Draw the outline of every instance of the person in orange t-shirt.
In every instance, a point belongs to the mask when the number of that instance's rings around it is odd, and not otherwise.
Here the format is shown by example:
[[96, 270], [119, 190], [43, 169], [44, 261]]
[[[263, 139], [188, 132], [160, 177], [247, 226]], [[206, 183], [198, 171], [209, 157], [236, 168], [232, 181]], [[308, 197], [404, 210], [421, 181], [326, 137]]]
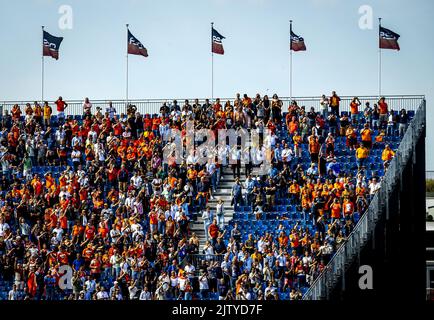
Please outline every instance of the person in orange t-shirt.
[[379, 101], [378, 100], [379, 115], [379, 119], [380, 127], [383, 128], [387, 124], [388, 112], [388, 105], [385, 101], [385, 97], [381, 97]]
[[394, 157], [395, 153], [390, 147], [389, 145], [386, 145], [385, 148], [382, 153], [382, 157], [384, 168], [387, 168], [389, 164], [393, 157]]
[[338, 198], [335, 198], [334, 201], [331, 206], [331, 214], [332, 222], [337, 219], [340, 219], [341, 215], [342, 208]]
[[359, 112], [358, 108], [361, 104], [359, 99], [357, 98], [359, 97], [354, 97], [350, 104], [350, 110], [352, 123], [355, 125], [358, 123]]
[[366, 123], [361, 131], [361, 137], [362, 143], [367, 149], [371, 149], [372, 147], [372, 131], [369, 127], [369, 125], [370, 124]]

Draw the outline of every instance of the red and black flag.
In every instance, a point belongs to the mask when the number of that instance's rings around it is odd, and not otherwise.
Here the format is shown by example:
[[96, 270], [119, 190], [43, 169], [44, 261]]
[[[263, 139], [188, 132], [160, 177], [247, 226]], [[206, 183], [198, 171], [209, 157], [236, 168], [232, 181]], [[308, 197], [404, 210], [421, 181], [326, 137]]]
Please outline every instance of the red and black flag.
[[43, 33], [43, 56], [49, 56], [57, 60], [58, 60], [59, 56], [59, 51], [60, 45], [63, 40], [63, 37], [59, 37], [53, 36], [44, 30]]
[[296, 35], [291, 29], [290, 42], [290, 50], [297, 51], [306, 51], [306, 45], [305, 47], [304, 39], [300, 36]]
[[141, 55], [145, 57], [148, 57], [148, 53], [147, 50], [138, 39], [134, 37], [128, 29], [128, 54], [137, 55]]
[[224, 49], [222, 43], [222, 39], [225, 39], [225, 37], [220, 34], [213, 28], [212, 29], [212, 52], [214, 53], [223, 55], [224, 53]]
[[379, 32], [379, 47], [382, 49], [391, 49], [398, 50], [399, 52], [400, 48], [398, 42], [400, 35], [388, 29], [381, 26], [380, 25]]

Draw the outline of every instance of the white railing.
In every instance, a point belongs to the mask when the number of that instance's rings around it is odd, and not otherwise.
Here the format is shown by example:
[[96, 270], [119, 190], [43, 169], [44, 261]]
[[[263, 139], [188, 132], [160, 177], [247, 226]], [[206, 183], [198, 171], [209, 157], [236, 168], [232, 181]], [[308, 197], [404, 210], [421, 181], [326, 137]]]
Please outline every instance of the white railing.
[[[129, 99], [128, 103], [137, 107], [137, 111], [143, 114], [158, 114], [162, 105], [166, 102], [168, 106], [175, 100], [177, 100], [178, 105], [183, 106], [185, 100], [189, 100], [192, 105], [195, 99], [178, 98], [178, 99]], [[390, 108], [396, 110], [403, 109], [416, 111], [424, 97], [423, 95], [392, 95], [386, 97], [388, 103]], [[127, 106], [125, 100], [91, 100], [94, 112], [98, 106], [102, 108], [104, 113], [110, 101], [118, 114], [126, 113]], [[307, 110], [313, 107], [318, 111], [320, 108], [320, 103], [321, 97], [317, 96], [309, 97], [292, 97], [297, 102], [299, 106], [305, 106]], [[69, 100], [64, 97], [64, 100], [68, 103], [68, 107], [65, 111], [65, 115], [81, 115], [83, 112], [83, 100]], [[2, 115], [6, 111], [10, 111], [13, 105], [18, 104], [21, 108], [24, 115], [24, 108], [27, 103], [33, 105], [36, 100], [22, 100], [18, 101], [0, 101], [0, 110]], [[354, 96], [341, 96], [340, 111], [349, 111], [349, 105]], [[370, 102], [371, 108], [378, 101], [378, 97], [374, 96], [358, 96], [364, 107], [364, 102]], [[290, 101], [289, 97], [280, 97], [283, 103], [283, 111], [287, 111]], [[220, 98], [222, 104], [229, 100], [232, 104], [235, 98]], [[57, 113], [54, 105], [54, 101], [48, 101], [53, 108], [53, 115]], [[201, 104], [205, 103], [205, 99], [198, 99]]]
[[333, 257], [305, 294], [303, 300], [316, 300], [327, 299], [339, 279], [355, 257], [362, 249], [369, 239], [372, 232], [383, 211], [394, 185], [399, 181], [400, 176], [406, 164], [414, 154], [414, 149], [421, 135], [426, 124], [426, 101], [423, 99], [399, 146], [395, 157], [391, 162], [389, 168], [382, 180], [380, 189], [374, 196], [368, 208], [359, 221], [345, 243], [337, 250]]

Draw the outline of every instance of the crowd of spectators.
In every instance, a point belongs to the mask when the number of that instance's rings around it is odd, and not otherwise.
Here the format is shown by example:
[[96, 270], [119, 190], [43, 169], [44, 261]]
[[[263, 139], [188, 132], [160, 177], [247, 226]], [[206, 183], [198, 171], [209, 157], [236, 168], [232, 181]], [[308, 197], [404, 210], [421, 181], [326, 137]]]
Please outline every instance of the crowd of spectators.
[[[330, 98], [323, 96], [320, 111], [308, 110], [293, 101], [285, 111], [279, 97], [237, 95], [233, 101], [200, 103], [185, 101], [182, 108], [176, 100], [162, 106], [159, 114], [141, 114], [133, 104], [120, 115], [110, 102], [105, 111], [85, 98], [82, 117], [67, 115], [68, 105], [61, 97], [54, 103], [56, 116], [48, 102], [28, 104], [23, 109], [17, 105], [1, 117], [0, 148], [1, 175], [0, 188], [0, 285], [9, 284], [7, 299], [53, 300], [62, 299], [86, 300], [221, 299], [280, 299], [283, 292], [291, 300], [301, 299], [300, 288], [308, 286], [322, 270], [338, 246], [342, 244], [369, 203], [370, 197], [379, 189], [380, 175], [367, 179], [366, 161], [375, 145], [383, 147], [385, 137], [404, 134], [409, 119], [404, 109], [397, 113], [390, 109], [383, 97], [372, 109], [368, 102], [362, 112], [357, 96], [351, 102], [349, 114], [340, 114], [338, 95], [334, 91]], [[194, 121], [196, 129], [206, 128], [211, 130], [244, 128], [262, 133], [266, 127], [271, 131], [272, 165], [266, 176], [251, 176], [251, 163], [241, 170], [240, 161], [231, 165], [236, 179], [232, 192], [234, 209], [244, 205], [251, 207], [251, 220], [262, 220], [281, 201], [288, 199], [301, 215], [292, 217], [295, 224], [288, 226], [282, 221], [276, 229], [248, 235], [236, 224], [225, 225], [221, 215], [214, 218], [215, 208], [207, 208], [228, 162], [218, 163], [216, 155], [222, 151], [224, 160], [234, 156], [239, 160], [239, 147], [216, 150], [205, 164], [200, 164], [194, 154], [184, 154], [182, 164], [164, 160], [164, 151], [175, 142], [185, 144], [185, 128], [187, 120]], [[343, 169], [334, 142], [340, 137], [345, 137], [346, 147], [357, 159], [358, 169], [356, 176]], [[198, 236], [190, 230], [190, 224], [207, 211], [209, 239], [200, 253]], [[189, 256], [199, 253], [222, 255], [222, 260], [206, 259], [195, 266]], [[385, 171], [395, 152], [386, 144], [382, 156]], [[70, 288], [62, 289], [60, 283], [66, 279], [62, 271], [66, 265], [72, 269], [69, 280]], [[174, 128], [183, 133], [178, 141], [169, 134]], [[242, 170], [248, 178], [243, 184], [239, 181]]]

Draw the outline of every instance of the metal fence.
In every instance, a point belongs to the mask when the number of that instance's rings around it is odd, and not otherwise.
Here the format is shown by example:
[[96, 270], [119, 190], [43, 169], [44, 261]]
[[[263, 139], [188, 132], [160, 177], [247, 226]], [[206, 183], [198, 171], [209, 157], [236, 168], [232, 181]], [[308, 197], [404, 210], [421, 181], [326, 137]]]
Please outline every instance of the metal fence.
[[426, 123], [426, 101], [422, 100], [414, 118], [407, 130], [402, 140], [394, 158], [391, 162], [390, 166], [382, 180], [380, 189], [373, 198], [368, 208], [344, 244], [337, 251], [322, 273], [318, 277], [303, 297], [304, 300], [318, 300], [327, 298], [339, 279], [344, 273], [346, 269], [367, 242], [382, 212], [382, 210], [387, 204], [387, 199], [390, 195], [402, 172], [405, 165], [414, 154], [414, 149], [417, 142], [422, 133]]
[[[138, 99], [128, 100], [128, 103], [136, 106], [138, 111], [143, 114], [154, 114], [159, 113], [160, 108], [165, 101], [169, 106], [175, 100], [181, 107], [185, 100], [189, 100], [190, 104], [194, 103], [195, 98], [176, 98], [178, 99]], [[423, 95], [395, 95], [391, 96], [386, 96], [390, 109], [398, 110], [403, 108], [416, 111], [424, 97]], [[93, 108], [94, 112], [97, 106], [101, 108], [104, 113], [110, 101], [114, 106], [117, 114], [126, 113], [127, 100], [92, 100]], [[320, 105], [321, 97], [317, 96], [309, 97], [293, 97], [292, 100], [295, 100], [299, 106], [304, 106], [307, 108], [314, 107], [317, 111], [320, 110]], [[64, 114], [69, 115], [81, 115], [83, 112], [83, 100], [64, 100], [69, 104]], [[23, 100], [19, 101], [0, 101], [0, 110], [2, 115], [6, 111], [10, 111], [13, 105], [18, 104], [23, 112], [23, 107], [29, 102], [32, 106], [35, 101], [28, 101]], [[340, 107], [340, 111], [349, 111], [353, 96], [341, 96]], [[368, 101], [372, 106], [378, 101], [378, 97], [372, 96], [358, 96], [363, 105]], [[287, 110], [290, 103], [290, 97], [281, 97], [283, 104], [283, 111]], [[229, 100], [232, 104], [235, 98], [220, 98], [222, 104]], [[201, 104], [205, 103], [205, 99], [198, 99]], [[56, 115], [56, 108], [53, 107], [53, 114]], [[48, 101], [53, 106], [55, 102]]]
[[220, 264], [223, 260], [225, 255], [223, 254], [190, 254], [188, 257], [189, 262], [197, 268], [201, 266], [205, 262], [208, 264], [215, 262], [217, 262]]

